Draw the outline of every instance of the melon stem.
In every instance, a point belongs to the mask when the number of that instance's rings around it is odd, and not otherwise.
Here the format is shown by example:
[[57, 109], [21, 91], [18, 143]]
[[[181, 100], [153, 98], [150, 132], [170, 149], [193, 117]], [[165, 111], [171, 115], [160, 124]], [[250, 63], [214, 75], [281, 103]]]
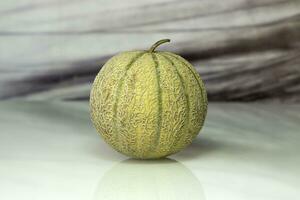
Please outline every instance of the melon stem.
[[163, 39], [158, 41], [154, 44], [153, 44], [149, 50], [150, 53], [154, 52], [157, 47], [162, 44], [168, 42], [170, 42], [170, 39]]

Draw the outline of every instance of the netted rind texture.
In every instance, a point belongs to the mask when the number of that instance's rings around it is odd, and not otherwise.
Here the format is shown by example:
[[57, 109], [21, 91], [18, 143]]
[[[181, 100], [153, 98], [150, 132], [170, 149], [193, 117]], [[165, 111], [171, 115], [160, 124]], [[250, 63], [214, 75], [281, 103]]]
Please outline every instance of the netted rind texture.
[[143, 159], [151, 159], [165, 157], [181, 150], [191, 143], [203, 126], [207, 111], [207, 97], [204, 85], [199, 75], [191, 64], [178, 55], [167, 52], [159, 52], [133, 51], [119, 54], [113, 57], [105, 64], [96, 77], [93, 84], [90, 97], [91, 118], [95, 127], [107, 143], [119, 152], [131, 157]]

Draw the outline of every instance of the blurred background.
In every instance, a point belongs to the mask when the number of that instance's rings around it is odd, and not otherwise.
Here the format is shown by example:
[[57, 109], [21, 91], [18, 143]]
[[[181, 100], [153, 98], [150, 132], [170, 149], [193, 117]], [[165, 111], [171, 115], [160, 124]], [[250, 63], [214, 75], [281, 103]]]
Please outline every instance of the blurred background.
[[184, 0], [128, 0], [124, 1], [110, 0], [11, 0], [0, 1], [0, 99], [23, 98], [33, 100], [88, 100], [90, 88], [94, 78], [106, 61], [115, 54], [126, 50], [147, 49], [156, 41], [163, 38], [171, 38], [171, 43], [160, 46], [159, 49], [173, 52], [182, 56], [194, 64], [206, 84], [210, 101], [235, 101], [300, 102], [300, 0], [294, 0]]

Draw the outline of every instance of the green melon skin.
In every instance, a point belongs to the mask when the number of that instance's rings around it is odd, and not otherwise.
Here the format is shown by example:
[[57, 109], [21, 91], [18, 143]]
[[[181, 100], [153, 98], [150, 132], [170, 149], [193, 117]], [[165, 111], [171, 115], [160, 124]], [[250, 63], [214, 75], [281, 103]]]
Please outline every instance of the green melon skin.
[[134, 51], [124, 52], [117, 55], [108, 60], [96, 77], [93, 84], [90, 96], [90, 108], [92, 121], [96, 129], [101, 135], [107, 143], [119, 152], [130, 157], [141, 159], [155, 159], [165, 157], [180, 151], [190, 144], [197, 135], [203, 126], [207, 111], [207, 97], [204, 84], [199, 75], [190, 63], [178, 55], [168, 52], [154, 51], [154, 47], [151, 51]]

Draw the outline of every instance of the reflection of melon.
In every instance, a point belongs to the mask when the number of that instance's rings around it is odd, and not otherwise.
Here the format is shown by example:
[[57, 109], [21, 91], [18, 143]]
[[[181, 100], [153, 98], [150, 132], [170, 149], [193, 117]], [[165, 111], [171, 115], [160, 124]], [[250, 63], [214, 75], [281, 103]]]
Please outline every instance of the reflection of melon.
[[105, 174], [100, 181], [94, 194], [94, 200], [153, 200], [157, 199], [168, 200], [191, 200], [195, 199], [200, 200], [204, 199], [203, 191], [200, 183], [197, 178], [193, 175], [191, 171], [182, 164], [174, 160], [164, 159], [165, 160], [153, 161], [145, 161], [127, 160], [119, 163], [107, 172]]
[[132, 157], [147, 159], [164, 157], [179, 151], [191, 143], [202, 127], [206, 115], [207, 107], [207, 99], [204, 85], [194, 67], [181, 57], [172, 53], [155, 51], [155, 48], [160, 44], [170, 40], [161, 40], [156, 43], [147, 51], [136, 51], [124, 52], [111, 58], [96, 77], [91, 92], [90, 103], [92, 120], [98, 132], [102, 135], [106, 142], [119, 152]]

